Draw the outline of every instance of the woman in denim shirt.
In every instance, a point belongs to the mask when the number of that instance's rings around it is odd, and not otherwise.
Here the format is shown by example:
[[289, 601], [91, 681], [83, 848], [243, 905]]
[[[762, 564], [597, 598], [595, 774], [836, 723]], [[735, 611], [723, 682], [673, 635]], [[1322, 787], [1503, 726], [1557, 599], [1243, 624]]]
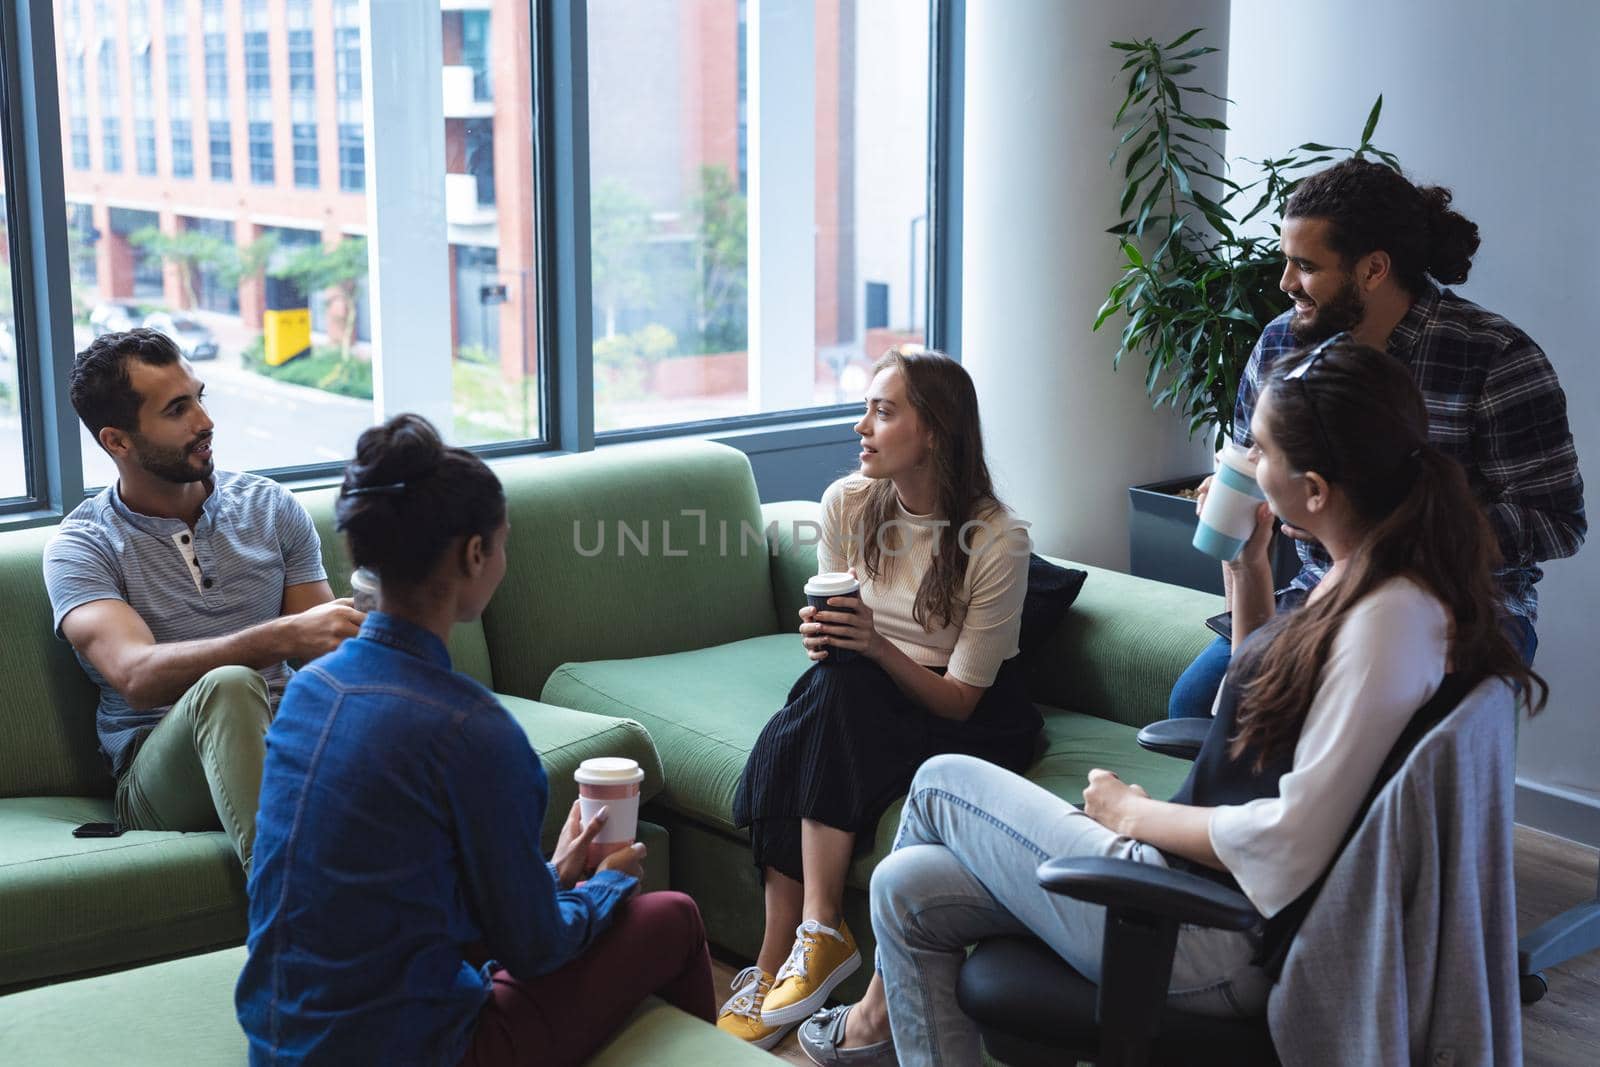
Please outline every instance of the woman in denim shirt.
[[504, 492], [488, 466], [466, 450], [445, 447], [430, 424], [412, 414], [362, 433], [336, 509], [354, 562], [379, 573], [383, 592], [359, 634], [294, 677], [268, 734], [254, 866], [249, 883], [249, 957], [236, 990], [237, 1015], [249, 1039], [251, 1063], [578, 1063], [604, 1043], [645, 996], [654, 993], [710, 1021], [714, 1010], [707, 947], [697, 907], [682, 893], [635, 894], [642, 873], [643, 845], [613, 853], [581, 884], [586, 847], [604, 816], [582, 826], [575, 804], [550, 863], [539, 849], [548, 791], [544, 770], [520, 728], [484, 687], [452, 669], [445, 642], [453, 623], [477, 618], [505, 573], [507, 526]]

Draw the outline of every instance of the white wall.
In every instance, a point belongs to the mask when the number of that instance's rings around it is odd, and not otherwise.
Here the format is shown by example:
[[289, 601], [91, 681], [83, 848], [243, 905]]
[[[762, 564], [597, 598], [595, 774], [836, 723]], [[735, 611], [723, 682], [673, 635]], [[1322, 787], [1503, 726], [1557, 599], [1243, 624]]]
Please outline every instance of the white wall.
[[[1600, 213], [1595, 208], [1600, 168], [1600, 67], [1593, 52], [1600, 35], [1600, 5], [1587, 0], [1406, 0], [1349, 0], [1337, 5], [1285, 4], [1268, 0], [1233, 0], [1228, 76], [1230, 156], [1261, 157], [1309, 140], [1353, 144], [1372, 99], [1381, 90], [1386, 100], [1376, 142], [1397, 154], [1410, 175], [1452, 188], [1458, 209], [1481, 226], [1482, 246], [1462, 295], [1512, 319], [1543, 346], [1564, 385], [1579, 456], [1588, 477], [1587, 509], [1593, 523], [1600, 515], [1600, 366], [1595, 357], [1595, 313], [1600, 287], [1593, 257], [1600, 246]], [[1522, 726], [1519, 744], [1519, 819], [1600, 844], [1600, 658], [1595, 653], [1595, 611], [1600, 604], [1600, 548], [1592, 544], [1575, 559], [1551, 562], [1541, 585], [1540, 645], [1535, 666], [1552, 684], [1551, 704], [1543, 714]]]
[[[1207, 42], [1225, 49], [1229, 23], [1227, 0], [1129, 0], [1086, 3], [1057, 0], [980, 0], [967, 5], [963, 234], [963, 362], [976, 382], [984, 417], [989, 459], [1004, 500], [1031, 522], [1039, 550], [1118, 569], [1127, 569], [1127, 486], [1207, 469], [1205, 444], [1189, 441], [1174, 413], [1152, 411], [1143, 389], [1144, 368], [1133, 361], [1121, 373], [1112, 369], [1118, 339], [1110, 322], [1099, 335], [1090, 330], [1096, 310], [1117, 275], [1118, 253], [1105, 228], [1116, 221], [1121, 172], [1106, 163], [1118, 137], [1109, 124], [1123, 96], [1117, 70], [1123, 57], [1109, 47], [1110, 40], [1153, 36], [1167, 41], [1196, 26], [1208, 27]], [[1222, 90], [1225, 77], [1220, 55], [1196, 74]]]

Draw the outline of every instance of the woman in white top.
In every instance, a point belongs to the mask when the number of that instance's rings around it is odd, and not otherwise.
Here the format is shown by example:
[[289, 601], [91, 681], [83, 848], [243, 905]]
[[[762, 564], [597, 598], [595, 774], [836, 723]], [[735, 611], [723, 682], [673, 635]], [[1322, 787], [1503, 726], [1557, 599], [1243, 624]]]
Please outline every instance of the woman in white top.
[[[1251, 421], [1258, 479], [1268, 501], [1233, 572], [1235, 657], [1217, 704], [1216, 720], [1190, 778], [1174, 801], [1158, 801], [1104, 769], [1091, 771], [1081, 810], [1014, 775], [957, 756], [931, 759], [912, 782], [895, 849], [872, 877], [872, 914], [881, 971], [862, 1002], [805, 1024], [800, 1040], [818, 1062], [860, 1062], [863, 1047], [897, 1055], [900, 1065], [980, 1062], [979, 1034], [955, 1002], [956, 977], [967, 946], [991, 934], [1033, 932], [1090, 980], [1099, 977], [1104, 909], [1040, 890], [1034, 871], [1053, 856], [1113, 856], [1201, 871], [1241, 889], [1262, 914], [1262, 927], [1247, 933], [1182, 928], [1169, 989], [1169, 1003], [1196, 1013], [1253, 1015], [1264, 1011], [1274, 953], [1285, 948], [1309, 893], [1335, 856], [1390, 749], [1420, 709], [1437, 710], [1478, 679], [1494, 674], [1512, 681], [1533, 709], [1543, 703], [1543, 681], [1530, 672], [1497, 623], [1496, 540], [1457, 463], [1427, 443], [1427, 411], [1409, 372], [1398, 360], [1340, 335], [1283, 364], [1269, 383]], [[1335, 564], [1303, 606], [1274, 617], [1268, 546], [1274, 514], [1322, 542]]]
[[878, 821], [930, 755], [960, 751], [1020, 771], [1035, 755], [1043, 720], [1028, 698], [1016, 658], [1030, 552], [1027, 529], [996, 500], [984, 459], [975, 390], [961, 366], [941, 353], [893, 348], [877, 363], [857, 432], [861, 441], [860, 470], [832, 484], [824, 495], [818, 570], [856, 573], [861, 598], [833, 598], [825, 610], [801, 609], [800, 633], [814, 665], [796, 682], [784, 707], [766, 725], [748, 760], [734, 804], [735, 824], [750, 827], [754, 857], [765, 885], [766, 929], [758, 963], [737, 977], [718, 1026], [765, 1048], [822, 1005], [832, 989], [859, 967], [859, 953], [841, 912], [846, 873], [854, 856], [871, 848]]

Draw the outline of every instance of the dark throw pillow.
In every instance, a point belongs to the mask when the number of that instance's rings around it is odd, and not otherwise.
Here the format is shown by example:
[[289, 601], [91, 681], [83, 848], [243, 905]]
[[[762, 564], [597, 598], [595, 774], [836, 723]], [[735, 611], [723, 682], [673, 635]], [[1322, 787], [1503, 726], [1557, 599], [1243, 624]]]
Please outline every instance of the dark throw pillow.
[[1087, 576], [1086, 571], [1060, 567], [1033, 553], [1029, 558], [1028, 583], [1022, 612], [1018, 651], [1025, 655], [1042, 643], [1056, 628], [1078, 595]]

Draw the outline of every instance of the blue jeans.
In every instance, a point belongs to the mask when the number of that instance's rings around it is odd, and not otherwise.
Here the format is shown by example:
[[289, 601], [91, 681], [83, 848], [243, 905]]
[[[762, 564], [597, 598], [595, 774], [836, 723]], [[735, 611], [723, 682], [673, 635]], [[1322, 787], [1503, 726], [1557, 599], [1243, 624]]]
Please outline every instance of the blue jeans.
[[[1165, 866], [1164, 856], [1152, 846], [1116, 834], [1034, 783], [985, 761], [962, 755], [941, 755], [926, 761], [913, 779], [893, 851], [875, 870], [871, 884], [871, 913], [897, 1057], [902, 1066], [982, 1063], [979, 1030], [956, 1003], [957, 976], [969, 944], [994, 935], [1031, 933], [1043, 940], [1085, 978], [1099, 981], [1105, 908], [1045, 892], [1034, 874], [1040, 862], [1056, 856], [1112, 856]], [[1184, 926], [1180, 932], [1169, 990], [1169, 1002], [1186, 1011], [1230, 1018], [1263, 1013], [1271, 981], [1251, 962], [1257, 946], [1253, 935]]]
[[[1219, 636], [1186, 668], [1173, 687], [1169, 699], [1168, 718], [1173, 719], [1189, 717], [1210, 717], [1215, 700], [1231, 660], [1231, 643]], [[1503, 623], [1506, 635], [1528, 666], [1532, 664], [1538, 644], [1535, 627], [1530, 620], [1519, 616], [1508, 616]]]

